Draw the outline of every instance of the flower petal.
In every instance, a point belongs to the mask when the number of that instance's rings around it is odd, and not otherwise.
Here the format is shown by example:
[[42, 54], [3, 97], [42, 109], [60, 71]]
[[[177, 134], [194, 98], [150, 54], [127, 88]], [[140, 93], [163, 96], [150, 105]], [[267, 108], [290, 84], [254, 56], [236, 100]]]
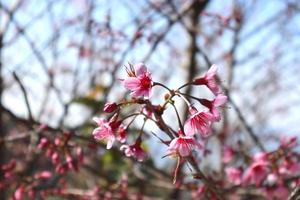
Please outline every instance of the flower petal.
[[147, 69], [144, 63], [139, 63], [135, 65], [134, 68], [136, 69], [136, 73], [138, 77], [142, 75], [145, 75], [147, 73]]
[[129, 78], [125, 79], [123, 83], [124, 83], [124, 87], [131, 90], [137, 90], [140, 86], [140, 80], [138, 78], [134, 77], [127, 77]]
[[227, 101], [227, 96], [226, 96], [223, 94], [218, 94], [216, 98], [215, 99], [213, 105], [214, 103], [214, 107], [218, 107], [224, 105]]
[[218, 65], [213, 64], [209, 69], [206, 74], [206, 77], [210, 79], [211, 78], [216, 75], [218, 67], [216, 66]]

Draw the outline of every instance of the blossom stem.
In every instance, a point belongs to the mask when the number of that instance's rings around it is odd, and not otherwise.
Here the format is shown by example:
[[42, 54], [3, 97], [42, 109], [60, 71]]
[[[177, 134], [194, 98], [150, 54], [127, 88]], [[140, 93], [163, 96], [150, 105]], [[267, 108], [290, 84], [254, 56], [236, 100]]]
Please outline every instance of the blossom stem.
[[184, 97], [185, 96], [180, 93], [178, 91], [176, 94], [178, 95], [184, 100], [188, 107], [192, 106], [191, 105], [191, 103]]
[[140, 131], [140, 137], [142, 133], [146, 123], [147, 119], [148, 118], [144, 118], [144, 121]]
[[174, 92], [172, 90], [163, 84], [162, 84], [158, 82], [153, 82], [153, 87], [157, 85], [158, 85], [166, 89], [171, 93]]
[[190, 85], [194, 82], [190, 82], [186, 83], [178, 88], [176, 91], [178, 91], [183, 88], [188, 86], [189, 85]]
[[176, 167], [174, 173], [173, 184], [175, 184], [177, 180], [178, 172], [179, 174], [180, 164], [181, 163], [180, 158], [182, 157], [178, 156]]
[[138, 115], [142, 114], [140, 113], [134, 113], [132, 114], [131, 114], [127, 116], [122, 119], [121, 118], [121, 122], [122, 122], [127, 119], [131, 117], [135, 116], [134, 120]]
[[162, 144], [166, 144], [168, 143], [161, 138], [155, 133], [152, 131], [151, 130], [151, 134], [159, 140], [160, 140], [160, 142], [164, 143]]
[[176, 113], [177, 118], [178, 120], [179, 126], [183, 134], [184, 134], [184, 130], [183, 125], [180, 118], [178, 111], [175, 105], [173, 103], [170, 105], [172, 105]]
[[127, 124], [126, 129], [132, 124], [138, 115], [135, 115], [131, 121]]
[[186, 96], [192, 99], [194, 99], [200, 102], [201, 100], [201, 99], [191, 95], [185, 93], [179, 92], [177, 92], [178, 94]]

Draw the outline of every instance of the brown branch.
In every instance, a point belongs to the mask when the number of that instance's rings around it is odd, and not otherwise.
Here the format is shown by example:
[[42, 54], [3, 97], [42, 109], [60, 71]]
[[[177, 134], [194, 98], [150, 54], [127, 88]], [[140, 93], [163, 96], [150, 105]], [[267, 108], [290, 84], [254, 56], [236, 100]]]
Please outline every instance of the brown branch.
[[291, 193], [289, 197], [288, 196], [288, 200], [300, 200], [300, 186], [297, 186]]

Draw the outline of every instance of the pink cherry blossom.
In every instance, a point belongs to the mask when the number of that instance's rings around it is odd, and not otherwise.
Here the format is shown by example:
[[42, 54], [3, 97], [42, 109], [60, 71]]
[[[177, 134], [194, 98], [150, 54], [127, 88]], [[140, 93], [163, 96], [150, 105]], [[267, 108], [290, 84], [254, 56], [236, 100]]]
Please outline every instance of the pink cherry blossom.
[[267, 162], [260, 160], [256, 161], [254, 161], [245, 172], [243, 179], [243, 181], [245, 184], [254, 183], [257, 185], [255, 186], [259, 186], [261, 183], [266, 177], [269, 171], [269, 165]]
[[41, 139], [39, 143], [38, 146], [39, 149], [45, 149], [50, 143], [48, 139], [44, 137], [42, 138]]
[[181, 131], [179, 131], [179, 137], [173, 139], [170, 144], [168, 148], [168, 155], [178, 155], [184, 157], [190, 155], [191, 151], [194, 149], [199, 149], [203, 147], [196, 141], [194, 137], [188, 136], [183, 135]]
[[217, 67], [216, 65], [212, 65], [205, 75], [203, 75], [205, 76], [194, 80], [193, 83], [195, 85], [204, 85], [206, 86], [216, 95], [220, 93], [220, 89], [216, 81], [216, 78], [215, 78], [217, 71]]
[[234, 150], [232, 148], [226, 145], [225, 147], [224, 145], [223, 151], [223, 155], [222, 159], [224, 163], [228, 163], [233, 159], [235, 151], [234, 153]]
[[107, 149], [109, 149], [111, 148], [113, 144], [116, 139], [116, 137], [114, 133], [113, 126], [112, 128], [111, 123], [104, 119], [99, 118], [95, 117], [92, 119], [97, 123], [99, 127], [95, 129], [94, 130], [92, 134], [96, 140], [106, 140], [107, 142]]
[[140, 63], [136, 65], [129, 70], [127, 70], [129, 77], [125, 79], [123, 83], [124, 83], [125, 88], [130, 90], [132, 91], [131, 94], [133, 97], [139, 97], [143, 96], [148, 97], [151, 95], [152, 84], [152, 80], [151, 75], [147, 70], [146, 66], [142, 63]]
[[142, 149], [140, 145], [141, 144], [138, 140], [135, 144], [131, 145], [122, 145], [120, 148], [121, 151], [124, 151], [126, 156], [129, 157], [133, 157], [137, 159], [137, 160], [141, 162], [142, 161], [147, 157], [147, 153]]
[[291, 175], [289, 176], [299, 175], [300, 173], [300, 163], [297, 161], [295, 161], [288, 159], [285, 158], [283, 161], [283, 162], [279, 169], [279, 173], [281, 173], [283, 175]]
[[263, 152], [258, 152], [260, 153], [256, 153], [253, 157], [253, 161], [256, 162], [263, 162], [268, 163], [268, 155], [270, 154]]
[[192, 107], [189, 109], [190, 115], [189, 119], [185, 122], [184, 129], [186, 133], [186, 135], [191, 136], [195, 135], [194, 134], [199, 132], [203, 138], [209, 136], [210, 129], [211, 123], [214, 119], [213, 115], [209, 113], [201, 111], [198, 111], [196, 108]]
[[266, 197], [268, 200], [278, 199], [276, 200], [284, 200], [288, 199], [288, 197], [290, 193], [288, 189], [284, 186], [281, 183], [280, 185], [274, 188], [271, 188], [265, 189]]
[[226, 174], [228, 178], [228, 181], [234, 184], [235, 185], [240, 185], [242, 181], [242, 170], [238, 168], [230, 167], [229, 167], [225, 169]]
[[218, 112], [218, 107], [220, 107], [224, 105], [227, 101], [227, 96], [226, 96], [223, 94], [218, 94], [216, 98], [214, 100], [210, 101], [205, 99], [201, 99], [201, 104], [207, 107], [212, 115], [213, 115], [214, 119], [214, 121], [220, 121], [221, 117], [219, 111]]
[[292, 148], [296, 146], [297, 144], [297, 137], [295, 136], [290, 136], [292, 137], [284, 136], [286, 137], [282, 137], [280, 140], [280, 143], [281, 147], [286, 148]]

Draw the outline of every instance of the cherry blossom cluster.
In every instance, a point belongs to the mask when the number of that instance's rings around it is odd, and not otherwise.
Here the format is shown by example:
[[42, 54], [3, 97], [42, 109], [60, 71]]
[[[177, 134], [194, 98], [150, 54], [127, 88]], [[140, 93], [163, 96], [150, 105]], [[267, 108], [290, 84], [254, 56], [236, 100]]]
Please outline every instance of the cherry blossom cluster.
[[50, 159], [52, 163], [55, 167], [55, 171], [60, 174], [63, 174], [69, 171], [78, 171], [79, 167], [83, 162], [84, 156], [83, 157], [83, 152], [81, 147], [77, 147], [69, 142], [71, 137], [71, 135], [69, 132], [65, 132], [64, 134], [56, 136], [53, 141], [49, 139], [46, 137], [42, 137], [37, 147], [44, 152], [46, 157], [50, 158]]
[[[142, 144], [143, 140], [147, 137], [144, 128], [145, 124], [148, 120], [153, 122], [171, 139], [167, 141], [162, 140], [160, 136], [153, 133], [163, 144], [168, 145], [167, 156], [184, 157], [191, 156], [193, 150], [199, 150], [203, 149], [203, 141], [212, 133], [211, 128], [212, 124], [221, 120], [219, 109], [227, 102], [227, 97], [223, 94], [217, 81], [216, 73], [217, 69], [217, 65], [212, 65], [210, 69], [201, 77], [187, 83], [176, 89], [172, 89], [161, 83], [153, 81], [151, 74], [143, 62], [135, 65], [130, 65], [126, 69], [127, 73], [127, 77], [121, 80], [123, 85], [130, 93], [130, 99], [125, 99], [118, 103], [114, 102], [109, 102], [104, 105], [104, 112], [112, 114], [108, 118], [96, 117], [94, 119], [98, 126], [92, 133], [95, 140], [99, 141], [103, 141], [107, 143], [107, 149], [110, 149], [115, 141], [122, 143], [127, 142], [129, 137], [134, 137], [134, 134], [129, 134], [132, 123], [138, 116], [144, 116], [144, 122], [142, 127], [136, 136], [132, 144], [125, 144], [121, 145], [120, 149], [125, 152], [126, 156], [135, 158], [139, 161], [143, 161], [147, 156]], [[208, 88], [214, 96], [212, 100], [201, 98], [187, 94], [182, 90], [189, 86], [196, 86], [194, 87], [204, 86]], [[166, 124], [162, 117], [169, 107], [173, 107], [179, 126], [178, 130], [172, 129], [170, 125]], [[183, 124], [180, 118], [178, 109], [175, 105], [174, 97], [178, 97], [186, 103], [189, 109], [189, 115]], [[151, 100], [153, 91], [155, 86], [161, 87], [167, 90], [167, 94], [165, 95], [162, 103], [158, 105], [153, 104]], [[127, 107], [133, 105], [139, 105], [139, 111], [125, 116], [121, 111]], [[195, 102], [202, 105], [203, 109], [196, 108]], [[127, 119], [132, 119], [126, 124]]]
[[[49, 158], [55, 169], [56, 170], [43, 169], [44, 167], [40, 170], [35, 170], [27, 176], [24, 175], [26, 168], [23, 168], [24, 162], [13, 159], [1, 166], [0, 167], [0, 172], [6, 180], [0, 182], [0, 190], [8, 190], [14, 189], [11, 199], [17, 200], [32, 199], [39, 197], [43, 199], [50, 195], [64, 196], [65, 181], [62, 177], [58, 178], [60, 176], [70, 171], [78, 171], [79, 167], [83, 164], [83, 157], [84, 159], [82, 148], [70, 141], [72, 135], [68, 132], [64, 133], [56, 136], [52, 139], [44, 135], [40, 135], [40, 139], [35, 150], [34, 148], [35, 153], [40, 154], [38, 153], [44, 154], [46, 158]], [[59, 188], [51, 186], [52, 187], [45, 187], [42, 185], [51, 185], [51, 181], [58, 179]], [[43, 159], [42, 163], [36, 163], [36, 165], [45, 165], [49, 160]], [[47, 127], [40, 127], [39, 131], [47, 130]]]
[[[289, 188], [294, 187], [300, 183], [300, 154], [296, 151], [297, 143], [297, 137], [291, 137], [282, 139], [281, 143], [277, 150], [269, 152], [260, 152], [251, 157], [246, 166], [227, 166], [225, 170], [228, 180], [232, 185], [243, 187], [252, 186], [259, 188], [266, 198], [271, 199], [287, 199], [290, 193]], [[233, 161], [236, 154], [238, 153], [231, 149], [231, 153], [227, 153], [227, 157], [225, 161], [229, 163]]]
[[19, 165], [15, 159], [13, 159], [8, 162], [0, 167], [0, 172], [4, 174], [4, 181], [0, 182], [0, 190], [8, 190], [12, 188], [13, 187], [15, 187], [15, 191], [13, 194], [12, 199], [15, 200], [21, 200], [25, 199], [25, 197], [32, 199], [36, 198], [36, 188], [37, 188], [46, 181], [50, 179], [53, 175], [54, 174], [50, 171], [46, 170], [38, 171], [34, 172], [32, 176], [24, 178], [23, 179], [18, 169], [17, 170], [18, 166]]
[[[290, 188], [294, 188], [300, 184], [300, 155], [296, 148], [300, 147], [297, 143], [297, 137], [286, 137], [282, 139], [280, 144], [276, 150], [265, 152], [258, 152], [253, 155], [251, 155], [246, 152], [242, 152], [241, 149], [235, 149], [225, 145], [223, 152], [223, 161], [225, 174], [226, 175], [219, 180], [215, 179], [215, 183], [224, 191], [229, 195], [230, 199], [239, 199], [243, 193], [251, 194], [250, 190], [257, 195], [257, 199], [278, 200], [287, 200], [291, 192]], [[209, 197], [209, 199], [218, 199], [216, 195], [208, 189], [205, 184], [201, 184], [198, 188], [192, 192], [193, 199], [200, 199]], [[251, 199], [256, 199], [255, 197], [251, 197]]]

